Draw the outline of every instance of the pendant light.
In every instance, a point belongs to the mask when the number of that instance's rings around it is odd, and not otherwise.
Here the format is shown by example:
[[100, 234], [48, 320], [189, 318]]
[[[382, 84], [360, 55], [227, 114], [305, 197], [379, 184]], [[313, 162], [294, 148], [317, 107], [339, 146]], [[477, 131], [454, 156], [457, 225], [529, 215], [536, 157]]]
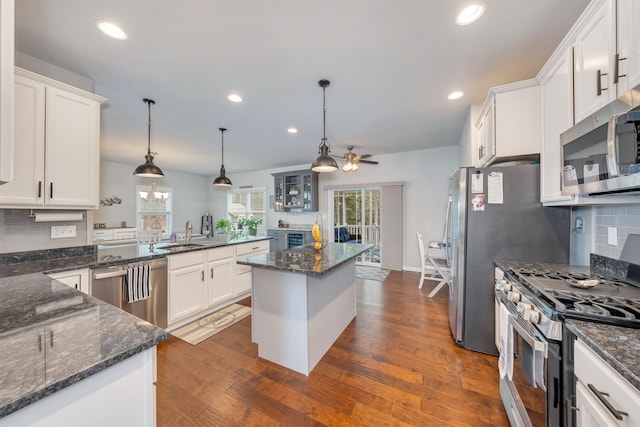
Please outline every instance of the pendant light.
[[136, 168], [133, 174], [137, 176], [144, 177], [163, 177], [164, 175], [161, 169], [153, 164], [153, 156], [150, 150], [150, 142], [151, 120], [151, 105], [156, 103], [154, 100], [144, 98], [143, 102], [147, 103], [148, 107], [148, 151], [145, 157], [146, 162]]
[[334, 158], [329, 155], [330, 149], [329, 145], [325, 142], [327, 141], [326, 134], [326, 118], [325, 95], [326, 87], [330, 86], [330, 81], [325, 79], [319, 80], [319, 86], [323, 88], [323, 137], [318, 152], [321, 154], [313, 160], [311, 167], [312, 171], [317, 172], [332, 172], [338, 170], [338, 165]]
[[213, 185], [220, 186], [231, 186], [232, 184], [231, 180], [227, 176], [226, 178], [224, 163], [224, 132], [228, 129], [224, 128], [218, 128], [221, 132], [222, 140], [222, 162], [220, 170], [220, 176], [214, 179]]

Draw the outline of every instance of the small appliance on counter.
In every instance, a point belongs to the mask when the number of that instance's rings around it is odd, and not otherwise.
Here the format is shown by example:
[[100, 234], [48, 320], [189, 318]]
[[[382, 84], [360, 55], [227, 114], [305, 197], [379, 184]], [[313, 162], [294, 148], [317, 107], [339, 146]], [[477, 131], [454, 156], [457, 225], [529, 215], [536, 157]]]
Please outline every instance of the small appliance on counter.
[[214, 229], [212, 216], [207, 212], [206, 214], [201, 217], [201, 229], [200, 233], [201, 235], [205, 235], [208, 237], [213, 237]]
[[137, 231], [135, 227], [119, 227], [117, 228], [102, 228], [94, 229], [93, 234], [95, 244], [111, 245], [135, 243], [137, 236]]

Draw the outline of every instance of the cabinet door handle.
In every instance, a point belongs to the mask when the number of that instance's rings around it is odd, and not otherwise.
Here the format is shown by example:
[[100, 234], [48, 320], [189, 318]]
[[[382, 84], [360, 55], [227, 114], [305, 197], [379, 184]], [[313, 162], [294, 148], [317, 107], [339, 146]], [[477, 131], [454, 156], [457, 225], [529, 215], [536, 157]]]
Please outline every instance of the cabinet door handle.
[[214, 270], [212, 267], [210, 270], [210, 275], [213, 280], [214, 274]]
[[205, 273], [203, 269], [201, 272], [201, 281], [204, 282], [205, 280]]
[[50, 332], [50, 346], [52, 349], [54, 344], [53, 339], [53, 330], [48, 331]]
[[614, 57], [614, 82], [612, 83], [616, 84], [619, 82], [619, 78], [624, 77], [626, 77], [626, 74], [619, 75], [619, 62], [627, 59], [626, 57], [622, 58], [620, 58], [620, 56], [617, 52]]
[[607, 90], [607, 88], [604, 88], [603, 89], [601, 80], [602, 76], [607, 76], [607, 73], [602, 73], [600, 69], [598, 69], [597, 72], [597, 96], [599, 96], [603, 93], [601, 92]]
[[51, 182], [50, 185], [50, 199], [53, 199], [53, 182]]
[[42, 352], [42, 337], [43, 339], [42, 335], [39, 334], [38, 337], [38, 352]]
[[623, 416], [628, 416], [629, 414], [625, 412], [617, 410], [606, 398], [610, 394], [603, 392], [599, 391], [593, 384], [588, 384], [588, 387], [604, 405], [612, 414], [617, 420], [623, 420]]
[[42, 196], [42, 181], [39, 181], [38, 184], [38, 198], [41, 198]]

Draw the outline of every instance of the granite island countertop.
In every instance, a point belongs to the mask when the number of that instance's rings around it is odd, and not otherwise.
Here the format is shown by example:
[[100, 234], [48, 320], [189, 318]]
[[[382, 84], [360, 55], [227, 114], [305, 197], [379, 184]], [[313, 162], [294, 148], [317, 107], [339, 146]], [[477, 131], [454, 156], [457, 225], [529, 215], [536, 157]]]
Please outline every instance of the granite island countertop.
[[[230, 239], [223, 236], [209, 239], [193, 239], [197, 246], [162, 249], [169, 242], [161, 242], [153, 251], [146, 245], [113, 246], [102, 248], [95, 245], [47, 250], [0, 254], [0, 370], [0, 418], [12, 413], [158, 344], [166, 339], [166, 332], [156, 326], [46, 276], [46, 274], [77, 269], [102, 267], [165, 257], [172, 254], [271, 239], [267, 236], [245, 237]], [[49, 333], [53, 333], [54, 343], [65, 343], [60, 351], [40, 351], [38, 346], [48, 345]]]
[[640, 392], [640, 329], [636, 329], [585, 321], [571, 319], [567, 319], [565, 323], [568, 329], [572, 332], [612, 367], [618, 373]]
[[323, 275], [335, 269], [341, 265], [372, 248], [375, 245], [367, 244], [358, 244], [336, 243], [328, 242], [324, 248], [318, 251], [311, 246], [304, 246], [277, 251], [236, 260], [238, 264], [248, 265], [254, 267], [283, 271], [316, 275]]
[[0, 361], [0, 418], [8, 415], [35, 402], [158, 344], [166, 339], [166, 332], [162, 329], [39, 273], [0, 278], [0, 353], [3, 357]]

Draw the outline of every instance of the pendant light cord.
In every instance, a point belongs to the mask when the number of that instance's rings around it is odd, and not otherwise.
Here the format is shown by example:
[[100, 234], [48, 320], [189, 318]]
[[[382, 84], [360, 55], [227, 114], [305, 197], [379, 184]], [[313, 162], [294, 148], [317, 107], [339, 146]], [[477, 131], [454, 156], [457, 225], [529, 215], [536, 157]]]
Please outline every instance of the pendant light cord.
[[148, 104], [148, 155], [151, 155], [150, 146], [150, 142], [151, 122], [151, 105], [156, 103], [153, 100], [145, 98], [143, 101]]
[[219, 129], [221, 132], [222, 148], [221, 152], [222, 156], [221, 161], [221, 167], [224, 167], [224, 132], [227, 130], [224, 128], [219, 128]]
[[326, 89], [327, 88], [323, 87], [323, 136], [322, 143], [326, 145], [326, 95]]

